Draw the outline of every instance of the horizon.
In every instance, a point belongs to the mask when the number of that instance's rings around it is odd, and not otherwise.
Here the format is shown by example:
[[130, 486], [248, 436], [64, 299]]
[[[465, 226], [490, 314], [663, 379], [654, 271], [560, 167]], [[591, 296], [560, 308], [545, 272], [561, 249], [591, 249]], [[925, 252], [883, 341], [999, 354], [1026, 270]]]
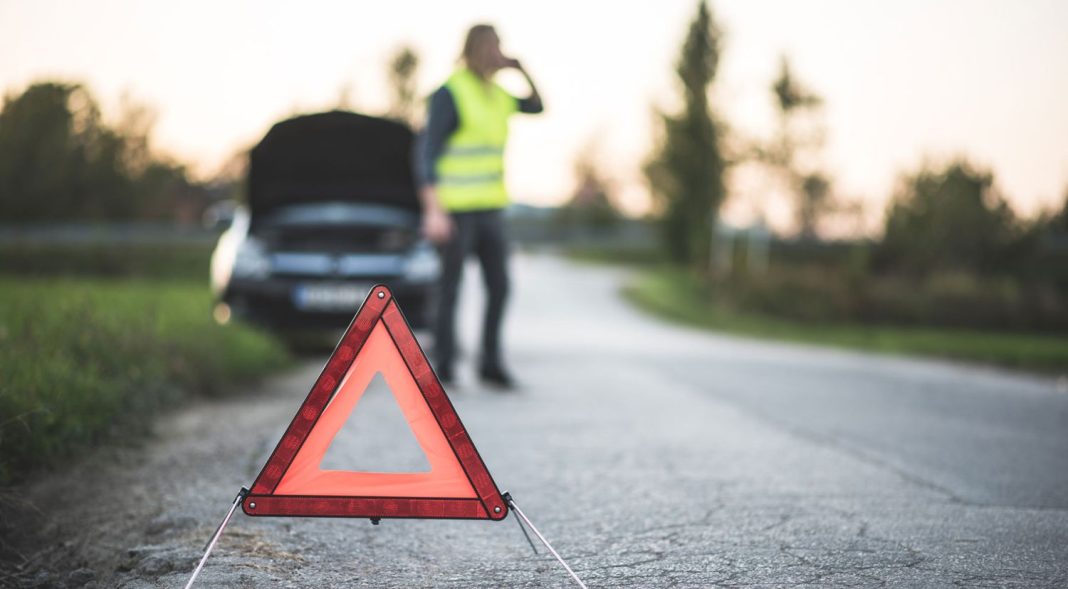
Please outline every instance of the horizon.
[[[158, 112], [153, 146], [188, 164], [201, 180], [217, 172], [234, 153], [256, 142], [273, 123], [294, 113], [329, 109], [346, 93], [355, 109], [375, 115], [385, 110], [387, 58], [399, 45], [410, 43], [422, 59], [417, 77], [420, 96], [426, 96], [449, 74], [467, 25], [485, 20], [497, 25], [506, 51], [523, 60], [546, 99], [545, 115], [515, 118], [508, 158], [510, 188], [516, 202], [538, 206], [557, 205], [573, 191], [573, 161], [578, 153], [593, 149], [628, 214], [640, 213], [649, 206], [640, 164], [653, 148], [653, 108], [675, 105], [673, 64], [698, 3], [541, 5], [535, 9], [471, 1], [444, 6], [407, 2], [386, 6], [323, 2], [296, 11], [281, 3], [234, 2], [144, 6], [128, 0], [116, 0], [99, 7], [48, 2], [0, 2], [0, 88], [6, 97], [39, 80], [83, 82], [112, 121], [124, 93]], [[784, 54], [802, 84], [823, 97], [827, 139], [821, 158], [843, 197], [864, 199], [868, 217], [880, 217], [900, 175], [928, 161], [942, 162], [961, 156], [994, 173], [997, 186], [1020, 216], [1030, 216], [1061, 205], [1068, 191], [1068, 110], [1060, 106], [1068, 92], [1068, 38], [1058, 28], [1068, 17], [1068, 6], [1051, 0], [1021, 4], [951, 0], [927, 3], [916, 0], [874, 8], [837, 0], [815, 8], [779, 0], [709, 3], [724, 34], [721, 65], [712, 96], [717, 112], [738, 139], [767, 139], [775, 127], [770, 87]], [[736, 183], [723, 213], [728, 221], [744, 224], [763, 214], [777, 228], [790, 221], [787, 199], [744, 179]], [[512, 91], [523, 88], [511, 72], [501, 82]]]

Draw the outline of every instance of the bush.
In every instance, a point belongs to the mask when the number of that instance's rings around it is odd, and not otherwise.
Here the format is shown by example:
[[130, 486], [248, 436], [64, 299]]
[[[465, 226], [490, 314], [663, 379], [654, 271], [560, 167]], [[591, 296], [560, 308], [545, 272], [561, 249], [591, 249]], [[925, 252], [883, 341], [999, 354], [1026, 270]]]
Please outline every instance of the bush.
[[957, 161], [940, 170], [925, 168], [912, 175], [904, 177], [887, 213], [884, 237], [880, 247], [880, 259], [890, 268], [917, 274], [926, 274], [944, 270], [989, 273], [1003, 272], [1011, 268], [1023, 253], [1018, 242], [1022, 237], [1021, 225], [1004, 199], [995, 191], [993, 173], [978, 170], [965, 161]]
[[1009, 277], [981, 277], [965, 272], [942, 272], [923, 278], [889, 275], [858, 279], [845, 268], [774, 266], [763, 276], [737, 277], [727, 282], [714, 283], [707, 296], [740, 310], [751, 311], [807, 322], [917, 325], [1020, 331], [1068, 332], [1068, 299], [1051, 285], [1022, 283]]
[[[723, 286], [711, 286], [698, 275], [676, 268], [663, 266], [644, 269], [625, 290], [625, 295], [641, 307], [669, 319], [686, 324], [759, 337], [806, 342], [884, 352], [937, 356], [1063, 373], [1068, 363], [1068, 338], [1058, 335], [996, 332], [972, 329], [870, 324], [832, 320], [798, 320], [754, 312], [736, 297], [729, 297]], [[773, 297], [770, 291], [764, 301], [778, 309], [792, 309], [789, 296]], [[905, 299], [903, 308], [925, 310], [922, 296]], [[805, 287], [794, 291], [814, 296], [819, 292], [811, 275]], [[816, 302], [798, 306], [809, 309], [809, 317], [827, 311]], [[910, 284], [903, 282], [888, 290], [900, 295], [908, 293]]]

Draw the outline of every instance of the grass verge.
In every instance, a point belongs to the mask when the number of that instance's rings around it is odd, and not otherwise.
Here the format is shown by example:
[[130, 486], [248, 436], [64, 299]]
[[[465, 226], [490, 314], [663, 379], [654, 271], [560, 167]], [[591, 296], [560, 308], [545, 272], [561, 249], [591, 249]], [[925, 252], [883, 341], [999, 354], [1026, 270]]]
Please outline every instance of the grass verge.
[[210, 317], [210, 296], [203, 282], [2, 277], [0, 285], [0, 483], [11, 483], [31, 470], [54, 463], [104, 439], [115, 439], [147, 429], [153, 413], [192, 394], [213, 396], [226, 393], [237, 382], [286, 365], [289, 358], [284, 346], [269, 336], [245, 326], [217, 326]]
[[160, 244], [129, 244], [101, 242], [82, 244], [54, 244], [12, 243], [0, 244], [0, 267], [5, 275], [14, 275], [38, 277], [77, 276], [86, 277], [179, 279], [204, 282], [208, 277], [212, 244], [186, 243]]
[[696, 278], [679, 269], [661, 268], [644, 268], [624, 290], [625, 296], [639, 307], [654, 314], [683, 324], [756, 337], [819, 344], [888, 353], [931, 356], [981, 362], [1022, 369], [1063, 373], [1068, 372], [1068, 338], [1055, 336], [940, 328], [920, 328], [850, 324], [805, 323], [738, 311], [716, 301]]

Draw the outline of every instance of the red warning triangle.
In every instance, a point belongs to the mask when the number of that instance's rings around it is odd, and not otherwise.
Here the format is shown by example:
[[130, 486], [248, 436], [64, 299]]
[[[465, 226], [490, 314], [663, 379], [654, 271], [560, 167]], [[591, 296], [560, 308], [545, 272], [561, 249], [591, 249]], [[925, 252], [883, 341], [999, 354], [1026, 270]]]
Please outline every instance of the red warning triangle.
[[[508, 508], [388, 288], [379, 284], [371, 290], [294, 418], [241, 504], [245, 513], [254, 516], [308, 516], [393, 518], [504, 519]], [[430, 465], [429, 472], [398, 473], [321, 470], [320, 464], [333, 439], [357, 405], [373, 376], [383, 374]]]

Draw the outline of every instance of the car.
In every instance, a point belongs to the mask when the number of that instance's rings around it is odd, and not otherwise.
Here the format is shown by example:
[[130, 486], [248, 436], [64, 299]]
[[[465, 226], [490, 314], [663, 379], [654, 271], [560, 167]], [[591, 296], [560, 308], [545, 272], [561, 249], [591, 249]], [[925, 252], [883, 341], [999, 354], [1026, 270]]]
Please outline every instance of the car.
[[211, 258], [211, 284], [215, 302], [214, 317], [221, 323], [237, 318], [273, 329], [342, 328], [348, 324], [371, 287], [379, 283], [389, 286], [412, 328], [427, 327], [432, 321], [436, 287], [441, 271], [438, 252], [420, 233], [421, 208], [411, 168], [413, 133], [404, 123], [346, 111], [331, 111], [300, 116], [277, 123], [250, 152], [245, 203], [234, 211], [232, 221], [219, 239]]

